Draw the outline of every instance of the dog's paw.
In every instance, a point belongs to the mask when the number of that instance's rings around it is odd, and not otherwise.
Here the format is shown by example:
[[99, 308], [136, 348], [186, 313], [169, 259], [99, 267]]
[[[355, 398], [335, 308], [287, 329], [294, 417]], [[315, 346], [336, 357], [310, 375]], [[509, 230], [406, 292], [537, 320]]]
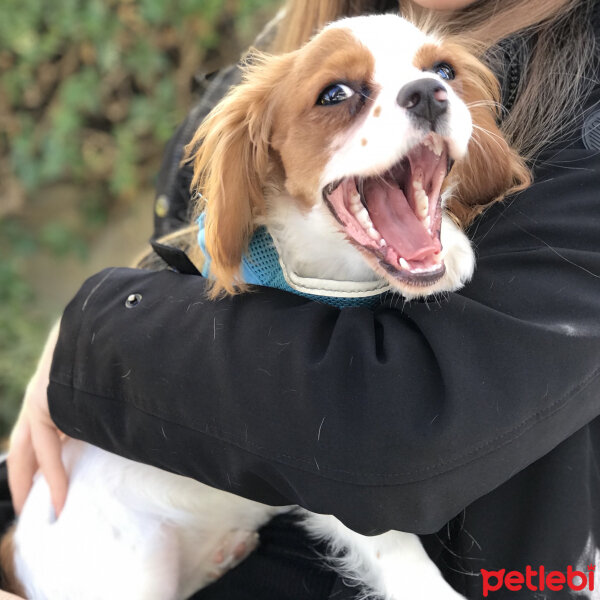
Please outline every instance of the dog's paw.
[[212, 557], [212, 564], [211, 579], [215, 580], [219, 578], [228, 571], [237, 566], [255, 550], [259, 542], [259, 536], [256, 531], [233, 530], [223, 537], [215, 552]]

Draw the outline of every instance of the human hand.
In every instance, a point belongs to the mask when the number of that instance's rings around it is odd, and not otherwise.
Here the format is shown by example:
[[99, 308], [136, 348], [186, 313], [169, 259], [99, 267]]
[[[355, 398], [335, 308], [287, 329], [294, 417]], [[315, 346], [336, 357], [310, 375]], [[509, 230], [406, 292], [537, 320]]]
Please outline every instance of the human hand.
[[58, 517], [64, 505], [68, 489], [68, 480], [61, 456], [62, 440], [65, 436], [58, 429], [50, 417], [47, 394], [51, 363], [59, 332], [59, 322], [51, 331], [43, 351], [35, 373], [28, 384], [19, 416], [10, 438], [9, 453], [7, 459], [9, 485], [16, 513], [20, 515], [33, 482], [35, 474], [39, 468], [48, 483], [55, 513]]

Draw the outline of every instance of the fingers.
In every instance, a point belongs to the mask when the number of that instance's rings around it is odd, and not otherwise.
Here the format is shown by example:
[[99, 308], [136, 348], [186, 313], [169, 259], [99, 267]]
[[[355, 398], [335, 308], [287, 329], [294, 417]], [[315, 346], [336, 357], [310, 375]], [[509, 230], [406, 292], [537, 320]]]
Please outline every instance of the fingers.
[[50, 493], [56, 517], [60, 515], [65, 504], [68, 488], [68, 477], [62, 461], [62, 446], [60, 434], [52, 422], [44, 419], [37, 421], [32, 426], [31, 435], [34, 452], [39, 464], [40, 469], [50, 488]]
[[21, 417], [12, 433], [10, 449], [7, 459], [8, 471], [8, 480], [14, 507], [17, 515], [21, 513], [27, 497], [32, 486], [34, 474], [40, 469], [49, 486], [53, 507], [58, 518], [64, 506], [68, 489], [68, 477], [62, 461], [62, 435], [52, 423], [41, 417], [38, 420], [34, 419], [30, 422]]
[[15, 511], [20, 514], [32, 485], [34, 476], [39, 467], [50, 488], [50, 493], [56, 516], [60, 515], [66, 499], [68, 484], [68, 478], [61, 459], [62, 446], [61, 442], [62, 436], [50, 417], [47, 396], [50, 369], [54, 348], [58, 339], [59, 324], [57, 323], [49, 335], [35, 373], [27, 387], [21, 413], [12, 434], [8, 458], [8, 478]]
[[8, 481], [14, 508], [17, 515], [21, 513], [27, 497], [32, 485], [34, 475], [38, 469], [38, 464], [32, 443], [30, 431], [28, 422], [20, 417], [11, 437], [11, 443], [9, 453], [7, 458], [8, 474]]

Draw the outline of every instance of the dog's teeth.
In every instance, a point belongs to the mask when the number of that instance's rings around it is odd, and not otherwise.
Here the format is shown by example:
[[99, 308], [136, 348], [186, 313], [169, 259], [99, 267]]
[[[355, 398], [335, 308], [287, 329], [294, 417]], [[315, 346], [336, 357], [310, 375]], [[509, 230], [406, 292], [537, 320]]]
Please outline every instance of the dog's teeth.
[[412, 272], [416, 274], [427, 273], [439, 270], [437, 266], [434, 265], [429, 267], [423, 268], [415, 268]]
[[433, 138], [427, 138], [424, 143], [425, 146], [434, 154], [438, 156], [440, 155], [437, 151], [437, 146]]
[[429, 212], [429, 199], [427, 195], [424, 191], [422, 183], [420, 179], [414, 179], [412, 185], [413, 185], [415, 204], [415, 212], [420, 219], [423, 220], [426, 218]]
[[375, 228], [367, 210], [362, 204], [359, 198], [358, 203], [351, 201], [350, 209], [356, 219], [366, 231], [370, 237], [378, 242], [381, 237]]
[[415, 211], [418, 217], [423, 220], [427, 217], [429, 210], [429, 199], [422, 188], [416, 192], [414, 196], [415, 200]]
[[370, 227], [367, 231], [368, 234], [373, 240], [378, 241], [382, 239], [380, 234], [379, 233], [374, 227]]
[[387, 246], [385, 239], [381, 238], [379, 242], [380, 247], [383, 248]]
[[360, 224], [366, 229], [372, 228], [373, 224], [370, 218], [367, 210], [361, 205], [361, 209], [355, 213], [355, 215]]
[[398, 259], [398, 264], [404, 269], [410, 270], [410, 266], [408, 262], [403, 258], [402, 257]]
[[425, 226], [431, 234], [431, 220], [430, 216], [427, 216], [424, 220], [423, 222]]
[[351, 205], [359, 207], [362, 205], [360, 197], [360, 195], [358, 192], [354, 192], [351, 197], [350, 200]]
[[427, 148], [434, 154], [439, 157], [442, 153], [443, 149], [443, 142], [442, 137], [436, 134], [432, 134], [423, 141], [423, 145]]

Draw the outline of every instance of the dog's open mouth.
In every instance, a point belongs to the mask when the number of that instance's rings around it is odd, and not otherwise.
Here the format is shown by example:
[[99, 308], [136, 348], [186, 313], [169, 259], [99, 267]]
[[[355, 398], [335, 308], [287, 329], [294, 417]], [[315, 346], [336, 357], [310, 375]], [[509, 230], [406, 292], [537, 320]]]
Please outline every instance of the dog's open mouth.
[[443, 181], [452, 165], [445, 142], [439, 135], [430, 133], [420, 145], [414, 147], [408, 154], [386, 171], [376, 176], [364, 177], [347, 177], [330, 184], [322, 191], [325, 201], [352, 241], [376, 257], [379, 263], [388, 274], [411, 285], [424, 286], [433, 284], [443, 276], [445, 271], [440, 236], [442, 217], [441, 197], [440, 193]]

